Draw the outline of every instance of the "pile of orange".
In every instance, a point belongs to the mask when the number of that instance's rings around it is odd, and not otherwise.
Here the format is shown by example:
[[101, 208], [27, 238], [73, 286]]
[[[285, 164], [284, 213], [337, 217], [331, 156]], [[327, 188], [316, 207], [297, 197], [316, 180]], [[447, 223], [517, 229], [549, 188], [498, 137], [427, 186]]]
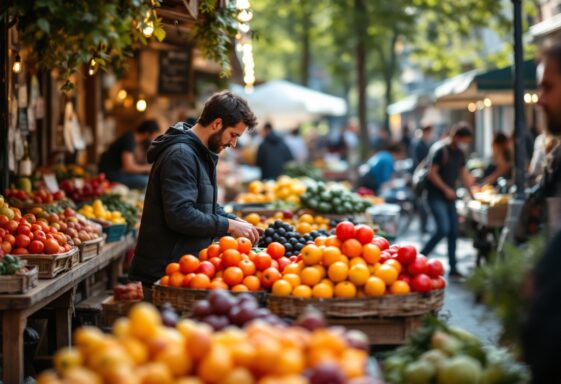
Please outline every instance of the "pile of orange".
[[165, 286], [179, 287], [197, 289], [228, 289], [235, 292], [250, 291], [258, 291], [264, 288], [270, 288], [275, 281], [281, 278], [277, 259], [284, 255], [284, 248], [277, 249], [280, 244], [274, 243], [269, 246], [270, 250], [257, 253], [252, 251], [252, 244], [247, 238], [241, 237], [237, 239], [226, 235], [217, 242], [202, 250], [197, 257], [193, 255], [183, 255], [178, 262], [172, 262], [166, 266], [166, 275], [160, 279], [159, 284]]
[[135, 383], [182, 384], [225, 383], [299, 384], [310, 382], [304, 376], [305, 371], [320, 369], [320, 363], [326, 363], [335, 368], [344, 382], [366, 382], [367, 352], [352, 347], [338, 330], [321, 328], [311, 332], [299, 327], [287, 327], [281, 328], [262, 322], [253, 322], [244, 329], [231, 327], [219, 332], [213, 332], [208, 325], [182, 319], [175, 327], [164, 327], [159, 311], [149, 303], [142, 303], [132, 307], [128, 318], [120, 318], [113, 326], [113, 334], [106, 334], [94, 327], [82, 327], [74, 333], [74, 347], [60, 349], [54, 356], [54, 370], [45, 371], [38, 378], [38, 383]]
[[336, 236], [316, 238], [315, 243], [306, 245], [302, 250], [298, 261], [291, 263], [282, 270], [283, 277], [273, 285], [272, 290], [273, 295], [286, 296], [290, 295], [302, 298], [350, 298], [366, 296], [381, 296], [385, 294], [406, 294], [410, 292], [409, 284], [405, 281], [398, 280], [402, 267], [396, 259], [390, 259], [381, 263], [381, 251], [378, 245], [370, 242], [363, 244], [355, 238], [342, 241]]

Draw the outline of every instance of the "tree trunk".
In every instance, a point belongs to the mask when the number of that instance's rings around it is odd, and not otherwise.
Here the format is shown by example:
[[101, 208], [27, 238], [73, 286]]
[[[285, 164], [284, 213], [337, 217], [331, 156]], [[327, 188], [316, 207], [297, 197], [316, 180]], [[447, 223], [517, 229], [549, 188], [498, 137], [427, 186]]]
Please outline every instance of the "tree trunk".
[[300, 74], [300, 81], [302, 85], [307, 87], [309, 84], [309, 72], [311, 59], [310, 44], [311, 16], [311, 12], [308, 2], [303, 2], [301, 6], [302, 6], [302, 32], [301, 36], [302, 42], [302, 52]]
[[357, 40], [355, 53], [356, 57], [357, 82], [358, 96], [358, 113], [360, 132], [360, 157], [363, 162], [368, 158], [369, 143], [369, 139], [367, 121], [367, 101], [366, 90], [367, 86], [366, 71], [366, 39], [367, 35], [366, 20], [366, 9], [364, 0], [355, 0], [355, 13], [357, 17], [356, 25]]
[[393, 102], [393, 82], [396, 71], [397, 59], [396, 46], [398, 39], [399, 35], [398, 31], [394, 29], [392, 32], [392, 36], [390, 44], [389, 61], [383, 66], [385, 67], [384, 74], [384, 84], [385, 88], [384, 99], [384, 119], [383, 128], [391, 134], [390, 129], [390, 125], [388, 109], [389, 105]]

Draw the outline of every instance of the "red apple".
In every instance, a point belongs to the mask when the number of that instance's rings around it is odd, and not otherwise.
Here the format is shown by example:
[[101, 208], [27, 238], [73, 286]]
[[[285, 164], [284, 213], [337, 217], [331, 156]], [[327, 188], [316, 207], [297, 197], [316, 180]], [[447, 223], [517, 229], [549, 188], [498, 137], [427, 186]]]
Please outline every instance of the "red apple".
[[428, 292], [432, 289], [432, 281], [428, 275], [424, 274], [419, 274], [413, 278], [411, 282], [411, 286], [413, 290], [414, 291], [423, 293]]
[[414, 262], [408, 265], [407, 269], [410, 274], [414, 276], [422, 274], [426, 274], [428, 269], [426, 257], [419, 255]]
[[202, 273], [206, 275], [210, 278], [212, 279], [214, 277], [216, 270], [214, 264], [209, 261], [203, 261], [202, 263], [201, 261], [198, 271], [198, 273]]
[[397, 260], [403, 265], [408, 265], [412, 263], [416, 260], [417, 255], [417, 251], [415, 247], [411, 245], [403, 245], [398, 249], [397, 254]]
[[427, 262], [427, 273], [430, 277], [434, 279], [444, 274], [444, 268], [442, 264], [439, 260], [433, 259], [432, 259]]

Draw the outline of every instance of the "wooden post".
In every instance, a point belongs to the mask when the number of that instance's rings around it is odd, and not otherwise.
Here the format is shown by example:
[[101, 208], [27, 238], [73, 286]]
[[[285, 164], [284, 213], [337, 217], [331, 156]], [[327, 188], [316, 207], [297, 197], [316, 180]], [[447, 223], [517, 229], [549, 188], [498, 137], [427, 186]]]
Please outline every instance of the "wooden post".
[[0, 191], [4, 191], [8, 187], [9, 179], [9, 151], [8, 138], [9, 120], [8, 97], [8, 91], [10, 70], [8, 56], [8, 12], [4, 12], [0, 17], [0, 104]]
[[3, 367], [4, 383], [22, 383], [24, 378], [24, 362], [23, 358], [24, 354], [23, 333], [26, 326], [26, 317], [20, 310], [7, 310], [2, 312], [3, 340]]

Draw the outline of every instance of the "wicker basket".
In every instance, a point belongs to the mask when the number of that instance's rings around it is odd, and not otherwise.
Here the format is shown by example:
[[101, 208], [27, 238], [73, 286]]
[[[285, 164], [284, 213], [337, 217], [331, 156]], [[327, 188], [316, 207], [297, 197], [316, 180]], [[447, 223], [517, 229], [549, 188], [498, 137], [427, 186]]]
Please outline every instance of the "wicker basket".
[[108, 243], [120, 241], [125, 234], [127, 229], [127, 225], [125, 224], [114, 224], [103, 228], [103, 231], [106, 235], [106, 242]]
[[[167, 303], [171, 304], [173, 308], [188, 315], [191, 313], [191, 310], [196, 301], [206, 299], [211, 291], [209, 290], [204, 290], [184, 288], [180, 288], [160, 285], [158, 281], [153, 287], [152, 293], [153, 297], [153, 304], [157, 306], [163, 305]], [[265, 303], [265, 292], [261, 291], [257, 292], [229, 292], [233, 295], [244, 293], [248, 293], [255, 297], [261, 305]]]
[[131, 307], [140, 302], [140, 300], [130, 301], [116, 301], [113, 296], [110, 296], [102, 302], [102, 325], [108, 327], [112, 326], [117, 319], [121, 317], [126, 317]]
[[38, 268], [34, 266], [27, 271], [23, 273], [19, 272], [13, 275], [6, 275], [0, 276], [0, 294], [7, 294], [24, 293], [37, 285], [38, 279]]
[[85, 262], [96, 256], [100, 253], [103, 246], [105, 242], [105, 233], [104, 235], [92, 240], [86, 241], [80, 244], [79, 248], [80, 262]]
[[78, 254], [78, 261], [79, 259], [79, 249], [76, 247], [65, 253], [49, 255], [47, 254], [35, 254], [17, 255], [23, 260], [27, 260], [28, 265], [33, 266], [37, 266], [39, 279], [48, 279], [56, 277], [58, 275], [71, 269], [73, 265], [73, 260]]
[[421, 315], [416, 316], [388, 317], [374, 317], [358, 319], [353, 318], [349, 319], [342, 318], [328, 319], [328, 324], [332, 326], [343, 326], [349, 330], [358, 330], [363, 332], [368, 336], [370, 345], [378, 346], [395, 346], [405, 344], [410, 336], [416, 332], [422, 326]]
[[267, 306], [273, 313], [283, 317], [297, 318], [308, 306], [313, 306], [329, 318], [362, 318], [375, 316], [386, 317], [411, 316], [424, 314], [440, 310], [443, 304], [444, 296], [444, 290], [436, 290], [425, 294], [417, 293], [412, 293], [405, 295], [386, 295], [378, 297], [366, 297], [347, 299], [342, 298], [326, 299], [307, 299], [303, 298], [268, 295], [267, 300]]

